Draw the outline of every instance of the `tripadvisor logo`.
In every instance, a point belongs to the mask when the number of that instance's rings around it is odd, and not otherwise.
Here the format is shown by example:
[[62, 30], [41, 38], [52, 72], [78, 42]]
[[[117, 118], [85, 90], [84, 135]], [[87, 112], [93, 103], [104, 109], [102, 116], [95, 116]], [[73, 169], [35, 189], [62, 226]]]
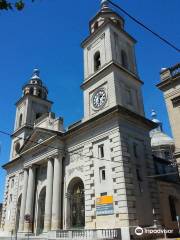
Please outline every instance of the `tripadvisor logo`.
[[138, 226], [135, 230], [135, 234], [139, 236], [143, 234], [143, 228], [139, 227]]
[[148, 228], [150, 229], [144, 228], [144, 229], [138, 226], [135, 230], [135, 234], [138, 236], [140, 236], [144, 234], [164, 234], [173, 233], [173, 230], [167, 229], [158, 229]]

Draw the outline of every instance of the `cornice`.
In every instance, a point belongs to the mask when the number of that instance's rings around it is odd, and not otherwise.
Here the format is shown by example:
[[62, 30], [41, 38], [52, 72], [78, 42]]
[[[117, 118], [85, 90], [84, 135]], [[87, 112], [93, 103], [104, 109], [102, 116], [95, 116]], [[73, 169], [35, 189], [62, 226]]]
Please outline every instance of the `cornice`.
[[81, 44], [82, 49], [83, 48], [102, 31], [105, 29], [108, 24], [110, 24], [114, 26], [117, 30], [125, 34], [126, 36], [127, 37], [132, 41], [135, 43], [137, 42], [134, 38], [123, 29], [118, 27], [114, 22], [109, 19], [105, 21], [99, 28], [100, 29], [98, 29], [87, 37]]
[[113, 60], [111, 61], [103, 66], [103, 67], [89, 77], [85, 79], [85, 80], [81, 86], [80, 85], [81, 89], [85, 89], [86, 86], [98, 76], [107, 69], [111, 68], [110, 67], [114, 66], [125, 72], [125, 73], [130, 75], [133, 79], [137, 81], [141, 84], [144, 84], [144, 82], [136, 75], [120, 65], [120, 64]]
[[88, 120], [81, 123], [73, 128], [69, 129], [68, 131], [64, 133], [64, 137], [66, 137], [70, 134], [82, 129], [85, 127], [86, 127], [91, 123], [95, 122], [101, 119], [105, 121], [105, 118], [110, 115], [112, 118], [112, 115], [117, 114], [123, 114], [124, 116], [128, 116], [144, 124], [144, 126], [146, 126], [148, 130], [152, 130], [152, 129], [157, 127], [157, 124], [146, 118], [122, 106], [118, 105], [115, 106], [107, 110], [92, 118]]
[[53, 102], [49, 100], [40, 98], [36, 96], [32, 95], [28, 95], [30, 94], [26, 95], [25, 95], [21, 98], [15, 103], [16, 106], [20, 104], [22, 102], [27, 98], [31, 98], [34, 99], [32, 98], [37, 99], [40, 101], [44, 102], [48, 102], [49, 104], [53, 104]]

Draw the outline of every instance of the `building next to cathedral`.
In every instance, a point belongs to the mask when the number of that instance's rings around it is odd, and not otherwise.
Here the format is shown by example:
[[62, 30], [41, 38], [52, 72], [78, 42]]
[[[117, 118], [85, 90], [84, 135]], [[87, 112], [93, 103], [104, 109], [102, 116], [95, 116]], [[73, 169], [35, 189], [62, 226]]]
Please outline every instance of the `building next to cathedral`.
[[161, 72], [161, 82], [156, 86], [162, 91], [163, 91], [167, 109], [173, 134], [175, 141], [175, 157], [179, 167], [179, 174], [180, 172], [180, 123], [180, 73], [180, 65], [179, 63], [169, 68], [163, 68]]
[[[170, 229], [177, 229], [177, 218], [180, 214], [180, 192], [179, 175], [177, 165], [174, 159], [175, 145], [174, 140], [166, 134], [164, 132], [162, 123], [157, 118], [157, 114], [153, 109], [152, 114], [152, 121], [156, 123], [157, 127], [150, 132], [151, 142], [152, 151], [153, 155], [155, 170], [155, 174], [154, 178], [156, 181], [159, 191], [158, 190], [160, 204], [161, 224], [163, 226]], [[156, 222], [156, 215], [155, 220]]]
[[[84, 81], [81, 86], [84, 96], [84, 116], [82, 120], [64, 129], [62, 118], [58, 118], [51, 111], [52, 103], [48, 98], [48, 90], [44, 85], [39, 74], [39, 70], [35, 69], [28, 83], [23, 86], [23, 94], [16, 104], [16, 114], [14, 130], [12, 137], [12, 143], [10, 161], [4, 165], [7, 173], [5, 188], [1, 227], [4, 233], [14, 230], [21, 234], [29, 232], [35, 235], [39, 235], [61, 237], [62, 230], [75, 229], [85, 229], [94, 234], [98, 229], [105, 229], [98, 232], [99, 239], [107, 232], [115, 237], [120, 233], [123, 240], [129, 239], [133, 228], [137, 226], [151, 226], [155, 223], [162, 224], [162, 212], [160, 205], [159, 187], [155, 178], [151, 178], [156, 172], [149, 133], [154, 128], [158, 128], [158, 123], [145, 118], [141, 88], [143, 83], [140, 79], [137, 70], [134, 47], [137, 41], [124, 30], [124, 19], [111, 9], [106, 1], [102, 1], [101, 8], [95, 17], [89, 23], [90, 34], [82, 43], [84, 54]], [[175, 144], [170, 141], [169, 146]]]

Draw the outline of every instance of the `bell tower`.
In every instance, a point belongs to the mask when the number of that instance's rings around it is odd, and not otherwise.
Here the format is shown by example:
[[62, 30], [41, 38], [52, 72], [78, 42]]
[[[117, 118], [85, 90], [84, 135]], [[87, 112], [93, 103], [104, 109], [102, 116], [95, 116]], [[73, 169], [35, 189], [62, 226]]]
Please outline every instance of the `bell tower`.
[[139, 78], [137, 70], [135, 55], [135, 46], [136, 40], [127, 33], [124, 28], [124, 19], [110, 8], [108, 1], [104, 0], [101, 3], [101, 8], [94, 18], [90, 21], [89, 26], [90, 34], [82, 43], [82, 47], [84, 50], [84, 81], [82, 85], [82, 88], [84, 92], [84, 121], [116, 105], [121, 105], [143, 116], [144, 116], [144, 110], [142, 98], [141, 87], [143, 83]]
[[16, 106], [16, 115], [15, 119], [14, 132], [12, 135], [11, 158], [10, 161], [18, 157], [18, 153], [26, 138], [27, 139], [31, 133], [32, 132], [35, 120], [37, 119], [43, 114], [51, 111], [51, 108], [52, 102], [47, 99], [48, 94], [48, 90], [44, 85], [39, 75], [40, 73], [38, 69], [34, 69], [33, 72], [32, 76], [29, 81], [29, 82], [24, 85], [22, 89], [23, 94], [21, 98], [17, 101]]

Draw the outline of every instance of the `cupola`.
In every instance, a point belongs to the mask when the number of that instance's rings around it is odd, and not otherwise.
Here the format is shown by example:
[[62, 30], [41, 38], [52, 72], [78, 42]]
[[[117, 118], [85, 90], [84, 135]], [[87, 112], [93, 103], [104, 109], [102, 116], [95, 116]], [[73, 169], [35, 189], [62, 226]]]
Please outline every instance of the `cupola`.
[[157, 118], [157, 114], [153, 109], [151, 114], [152, 118], [152, 121], [156, 123], [157, 124], [157, 128], [153, 129], [150, 133], [151, 141], [151, 146], [154, 147], [167, 146], [171, 147], [169, 146], [174, 146], [174, 140], [166, 134], [163, 132], [162, 123], [163, 122], [160, 122]]
[[124, 27], [124, 19], [110, 8], [109, 3], [107, 0], [102, 0], [101, 3], [101, 8], [100, 10], [92, 20], [91, 20], [89, 25], [90, 31], [91, 34], [98, 30], [100, 26], [104, 24], [104, 23], [108, 21], [112, 21], [116, 26], [123, 29]]
[[40, 78], [40, 71], [38, 69], [34, 69], [33, 72], [32, 76], [29, 81], [29, 82], [24, 85], [22, 89], [23, 90], [23, 94], [24, 96], [27, 95], [32, 95], [42, 99], [47, 99], [48, 91], [48, 90], [44, 85], [41, 79]]

